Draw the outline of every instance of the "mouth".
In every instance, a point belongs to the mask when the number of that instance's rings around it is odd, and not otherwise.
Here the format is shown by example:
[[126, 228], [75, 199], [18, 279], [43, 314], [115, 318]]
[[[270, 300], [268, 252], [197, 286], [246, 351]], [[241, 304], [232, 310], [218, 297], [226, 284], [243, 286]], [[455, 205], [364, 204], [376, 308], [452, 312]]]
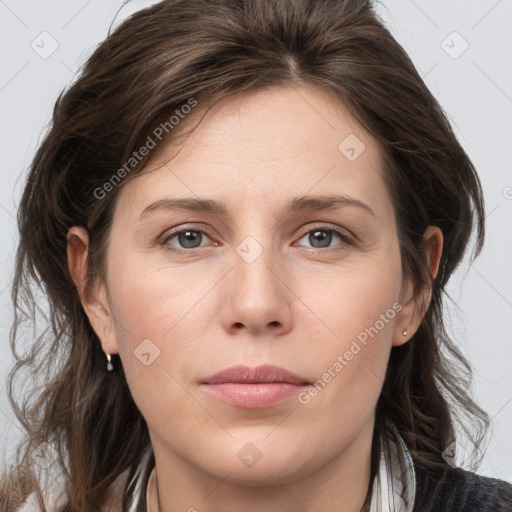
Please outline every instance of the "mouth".
[[295, 396], [306, 387], [312, 384], [307, 380], [280, 367], [268, 365], [258, 366], [259, 367], [237, 366], [228, 368], [208, 378], [201, 382], [201, 388], [211, 396], [233, 406], [248, 409], [255, 409], [269, 407], [276, 405]]

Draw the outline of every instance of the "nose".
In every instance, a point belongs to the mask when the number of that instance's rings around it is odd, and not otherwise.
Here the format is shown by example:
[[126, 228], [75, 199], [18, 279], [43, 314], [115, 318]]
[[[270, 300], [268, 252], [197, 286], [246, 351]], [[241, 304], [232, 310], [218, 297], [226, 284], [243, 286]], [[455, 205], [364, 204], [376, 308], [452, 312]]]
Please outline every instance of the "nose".
[[246, 260], [238, 254], [234, 254], [233, 261], [234, 268], [229, 273], [223, 283], [221, 321], [223, 328], [231, 334], [247, 332], [253, 335], [282, 336], [292, 329], [292, 316], [291, 303], [294, 297], [293, 293], [289, 286], [284, 262], [279, 262], [277, 257], [273, 256], [270, 250], [265, 250], [254, 261]]

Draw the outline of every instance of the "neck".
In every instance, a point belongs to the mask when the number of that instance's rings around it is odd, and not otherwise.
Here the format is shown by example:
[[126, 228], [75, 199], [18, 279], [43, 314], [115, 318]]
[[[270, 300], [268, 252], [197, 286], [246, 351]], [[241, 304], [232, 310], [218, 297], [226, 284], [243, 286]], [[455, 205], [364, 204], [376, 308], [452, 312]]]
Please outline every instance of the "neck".
[[155, 456], [155, 468], [148, 486], [148, 512], [240, 512], [259, 512], [263, 509], [268, 512], [293, 512], [305, 510], [309, 512], [318, 512], [328, 510], [348, 512], [360, 512], [365, 502], [370, 482], [371, 460], [371, 449], [374, 422], [370, 420], [342, 451], [320, 467], [293, 478], [274, 478], [268, 470], [266, 478], [246, 482], [234, 479], [230, 474], [221, 479], [205, 472], [166, 450], [152, 439]]

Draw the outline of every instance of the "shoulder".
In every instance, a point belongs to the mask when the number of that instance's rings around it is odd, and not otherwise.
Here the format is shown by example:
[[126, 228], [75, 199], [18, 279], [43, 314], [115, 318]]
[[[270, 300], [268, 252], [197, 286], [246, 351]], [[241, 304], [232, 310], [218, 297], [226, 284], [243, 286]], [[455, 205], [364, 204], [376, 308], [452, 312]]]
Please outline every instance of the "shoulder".
[[[14, 508], [8, 508], [14, 512], [60, 512], [67, 509], [68, 505], [67, 495], [63, 483], [59, 486], [52, 482], [42, 481], [37, 480], [37, 489], [34, 489], [24, 500], [22, 504], [14, 504]], [[105, 503], [101, 509], [102, 511], [115, 512], [121, 512], [121, 501], [122, 493], [127, 475], [127, 471], [119, 475], [116, 479], [109, 487], [105, 497]], [[0, 506], [1, 512], [3, 511]]]
[[417, 500], [414, 508], [414, 512], [512, 512], [512, 484], [502, 480], [483, 476], [460, 468], [454, 468], [448, 467], [443, 470], [433, 470], [417, 465], [416, 470], [417, 484]]
[[[146, 510], [145, 503], [145, 495], [147, 483], [155, 462], [152, 449], [150, 445], [138, 458], [135, 464], [117, 476], [106, 492], [101, 508], [102, 512], [121, 512], [125, 510], [129, 512], [135, 512]], [[67, 509], [68, 501], [65, 489], [65, 482], [61, 475], [54, 475], [51, 479], [37, 480], [37, 486], [39, 492], [35, 491], [28, 495], [22, 504], [9, 508], [15, 512], [59, 512]], [[4, 512], [1, 500], [0, 502], [0, 512]]]

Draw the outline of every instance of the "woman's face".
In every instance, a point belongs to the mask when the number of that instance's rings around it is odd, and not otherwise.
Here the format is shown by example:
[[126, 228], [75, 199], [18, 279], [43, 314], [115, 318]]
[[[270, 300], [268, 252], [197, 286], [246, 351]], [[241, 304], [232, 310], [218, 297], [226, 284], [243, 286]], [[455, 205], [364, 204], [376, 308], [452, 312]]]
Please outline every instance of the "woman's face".
[[[123, 187], [118, 198], [107, 254], [106, 280], [98, 294], [107, 310], [97, 333], [105, 337], [104, 350], [119, 353], [134, 400], [146, 420], [157, 459], [188, 465], [221, 479], [242, 482], [286, 481], [311, 473], [345, 453], [360, 438], [371, 439], [375, 404], [380, 394], [391, 346], [408, 341], [418, 323], [412, 312], [409, 287], [402, 287], [401, 265], [393, 206], [383, 178], [383, 165], [377, 144], [331, 93], [305, 86], [294, 89], [263, 90], [224, 100], [209, 113], [187, 141], [178, 146], [158, 147], [159, 155], [146, 170]], [[296, 375], [296, 381], [277, 371], [229, 372], [222, 378], [211, 378], [220, 372], [239, 366], [254, 368], [264, 365], [274, 366]]]

